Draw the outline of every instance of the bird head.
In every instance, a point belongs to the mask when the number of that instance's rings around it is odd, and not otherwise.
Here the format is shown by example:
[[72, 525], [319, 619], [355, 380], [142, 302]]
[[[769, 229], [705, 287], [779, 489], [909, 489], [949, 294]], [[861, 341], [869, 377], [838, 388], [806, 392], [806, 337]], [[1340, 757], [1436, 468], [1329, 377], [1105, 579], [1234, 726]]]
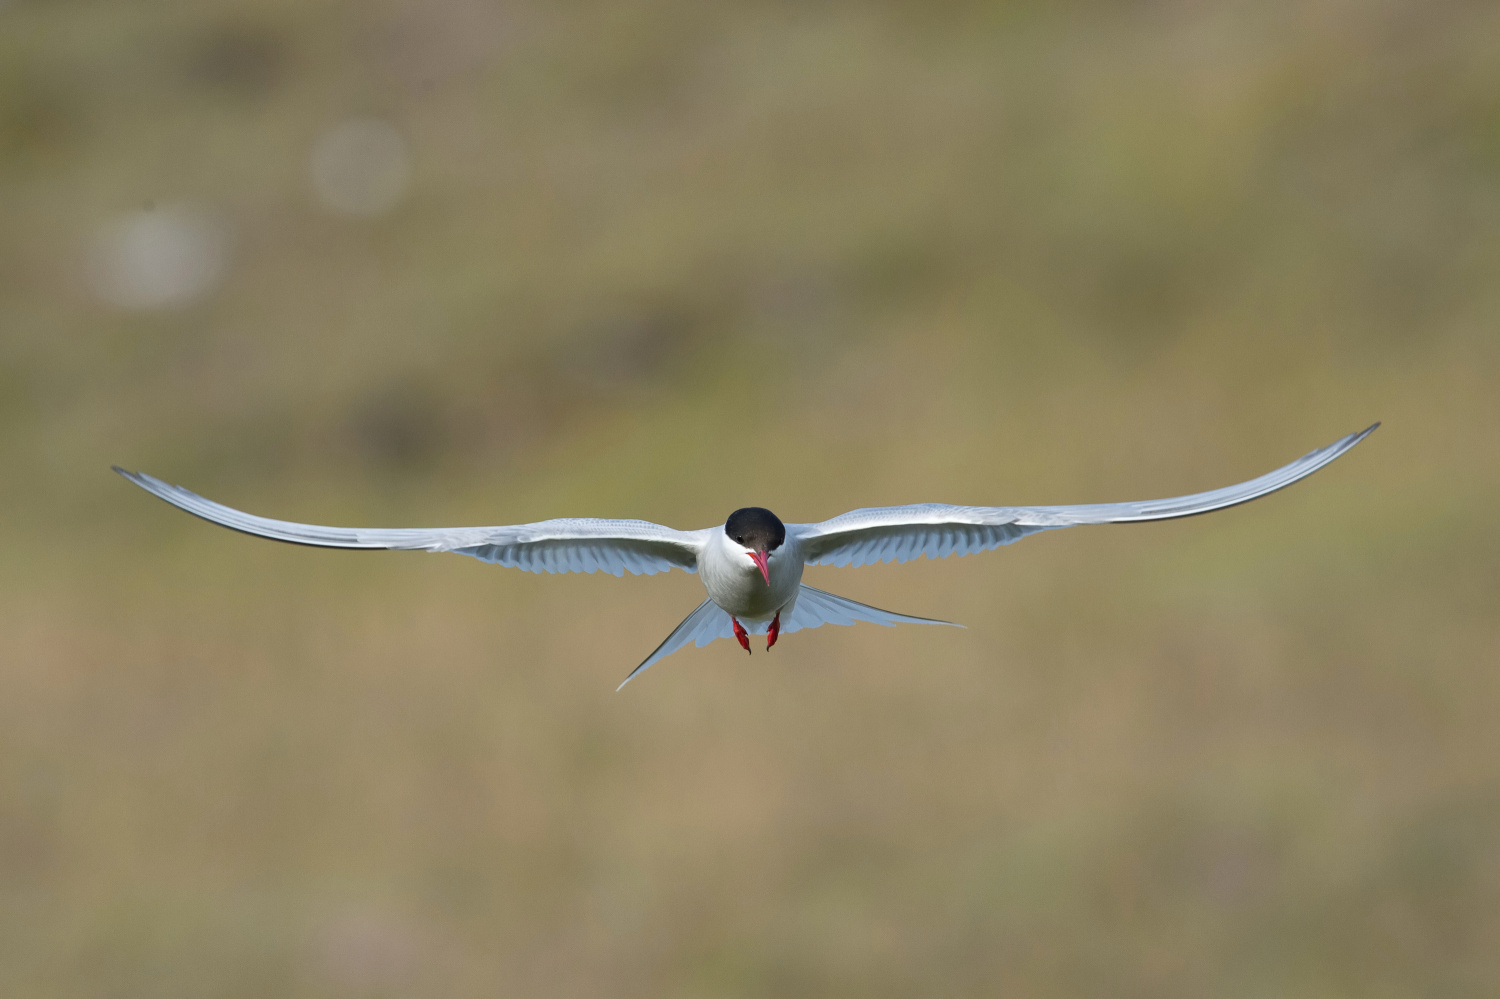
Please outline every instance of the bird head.
[[774, 514], [764, 508], [750, 507], [735, 511], [726, 521], [725, 532], [731, 541], [740, 546], [759, 569], [766, 583], [770, 585], [768, 558], [785, 541], [786, 533], [785, 526]]

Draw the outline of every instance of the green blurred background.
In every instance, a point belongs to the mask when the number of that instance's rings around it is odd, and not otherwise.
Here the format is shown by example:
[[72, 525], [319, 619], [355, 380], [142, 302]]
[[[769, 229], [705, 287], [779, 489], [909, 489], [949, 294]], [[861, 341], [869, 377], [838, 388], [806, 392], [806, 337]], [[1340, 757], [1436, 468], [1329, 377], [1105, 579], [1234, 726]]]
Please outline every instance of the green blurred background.
[[[0, 4], [0, 990], [7, 997], [669, 996], [1489, 996], [1500, 993], [1500, 529], [1500, 6], [1459, 0], [1065, 3], [141, 2], [11, 0]], [[905, 613], [955, 618], [969, 629], [822, 628], [747, 658], [729, 642], [676, 654], [616, 695], [617, 682], [702, 598], [696, 578], [536, 577], [459, 558], [316, 551], [247, 539], [177, 513], [108, 473], [119, 462], [257, 513], [321, 523], [397, 526], [509, 523], [566, 515], [644, 518], [697, 529], [753, 502], [796, 522], [889, 502], [1032, 504], [1154, 498], [1220, 486], [1257, 475], [1380, 418], [1382, 430], [1315, 478], [1255, 505], [1178, 523], [1065, 531], [967, 560], [809, 572], [810, 583]]]

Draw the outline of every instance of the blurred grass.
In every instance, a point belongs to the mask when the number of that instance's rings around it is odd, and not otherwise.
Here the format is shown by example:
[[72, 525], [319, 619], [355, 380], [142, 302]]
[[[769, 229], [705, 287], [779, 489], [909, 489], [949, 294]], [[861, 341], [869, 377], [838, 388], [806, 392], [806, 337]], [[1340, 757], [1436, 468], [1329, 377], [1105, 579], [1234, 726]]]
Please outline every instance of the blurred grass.
[[[1500, 341], [1500, 17], [1481, 3], [775, 4], [220, 3], [193, 7], [15, 0], [0, 8], [0, 840], [0, 991], [9, 996], [756, 995], [1488, 996], [1500, 986], [1500, 736], [1496, 736]], [[140, 468], [255, 512], [325, 523], [495, 523], [565, 515], [636, 516], [697, 528], [753, 502], [800, 521], [891, 502], [1049, 503], [1163, 496], [1240, 481], [1379, 418], [1381, 432], [1305, 485], [1247, 508], [1180, 523], [1049, 535], [978, 559], [811, 575], [811, 582], [885, 607], [965, 621], [967, 632], [821, 628], [747, 661], [729, 645], [679, 653], [618, 697], [613, 686], [698, 600], [696, 579], [534, 578], [456, 559], [318, 552], [255, 542], [177, 515], [108, 475], [111, 462]], [[232, 220], [234, 266], [211, 298], [178, 311], [119, 313], [89, 298], [83, 263], [94, 232], [121, 213], [186, 198]], [[392, 120], [413, 145], [415, 182], [391, 214], [357, 222], [323, 215], [310, 196], [306, 157], [317, 134], [348, 114]]]

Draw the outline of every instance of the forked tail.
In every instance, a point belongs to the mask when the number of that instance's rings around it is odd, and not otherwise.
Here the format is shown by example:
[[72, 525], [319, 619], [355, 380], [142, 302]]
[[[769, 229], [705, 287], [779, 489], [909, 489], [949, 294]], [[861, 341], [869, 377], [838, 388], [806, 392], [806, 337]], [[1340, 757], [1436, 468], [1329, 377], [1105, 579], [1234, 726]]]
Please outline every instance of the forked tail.
[[783, 634], [827, 624], [846, 626], [859, 622], [867, 622], [889, 627], [899, 623], [932, 624], [965, 627], [953, 622], [901, 614], [884, 610], [802, 584], [792, 613], [782, 627]]
[[[880, 609], [802, 584], [792, 610], [783, 621], [781, 632], [785, 634], [829, 624], [847, 626], [859, 622], [867, 622], [889, 627], [901, 623], [946, 625], [964, 627], [953, 622], [906, 615]], [[691, 643], [701, 647], [719, 638], [734, 637], [731, 616], [709, 600], [705, 600], [674, 630], [652, 654], [629, 674], [619, 689], [654, 663]]]

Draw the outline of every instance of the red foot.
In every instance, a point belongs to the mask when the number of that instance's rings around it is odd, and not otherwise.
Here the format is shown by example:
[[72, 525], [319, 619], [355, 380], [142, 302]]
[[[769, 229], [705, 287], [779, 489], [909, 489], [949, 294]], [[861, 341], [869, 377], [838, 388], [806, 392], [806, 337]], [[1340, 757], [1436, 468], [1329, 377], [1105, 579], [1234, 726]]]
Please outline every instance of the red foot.
[[779, 611], [773, 619], [768, 631], [767, 644], [767, 650], [774, 646], [779, 636]]
[[751, 652], [750, 646], [748, 638], [748, 634], [737, 619], [732, 617], [733, 628], [735, 636], [741, 646], [747, 653]]

